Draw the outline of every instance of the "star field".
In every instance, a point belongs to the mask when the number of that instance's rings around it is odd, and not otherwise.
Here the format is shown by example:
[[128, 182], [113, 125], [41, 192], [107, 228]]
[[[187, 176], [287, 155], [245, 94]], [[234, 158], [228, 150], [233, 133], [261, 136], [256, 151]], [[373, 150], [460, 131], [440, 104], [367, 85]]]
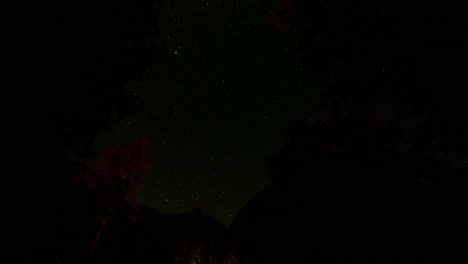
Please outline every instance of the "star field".
[[166, 7], [166, 12], [161, 19], [161, 33], [153, 44], [160, 46], [161, 53], [155, 55], [154, 64], [149, 70], [141, 73], [135, 81], [126, 85], [126, 93], [137, 102], [139, 109], [119, 120], [115, 120], [112, 132], [103, 131], [96, 139], [96, 151], [117, 142], [124, 142], [133, 136], [144, 135], [149, 138], [154, 166], [151, 174], [144, 177], [141, 201], [155, 207], [163, 212], [174, 213], [188, 212], [197, 207], [228, 225], [238, 210], [255, 193], [268, 184], [268, 178], [264, 169], [266, 155], [272, 155], [280, 143], [282, 130], [291, 119], [300, 118], [307, 114], [301, 101], [308, 99], [310, 95], [302, 86], [308, 81], [300, 63], [294, 34], [279, 37], [273, 33], [266, 22], [267, 10], [258, 8], [259, 4], [248, 5], [233, 2], [222, 6], [216, 1], [187, 6], [181, 1], [171, 1]]
[[[458, 241], [466, 224], [461, 209], [466, 198], [468, 163], [468, 107], [465, 94], [468, 53], [468, 25], [463, 4], [407, 1], [239, 0], [116, 0], [110, 1], [49, 1], [25, 6], [23, 2], [6, 1], [2, 17], [3, 120], [5, 166], [4, 189], [5, 212], [3, 237], [8, 243], [1, 258], [30, 261], [36, 259], [58, 261], [76, 260], [75, 256], [89, 257], [89, 249], [98, 223], [102, 198], [126, 197], [133, 203], [133, 190], [140, 190], [141, 220], [133, 223], [133, 214], [120, 220], [131, 220], [127, 226], [117, 218], [103, 234], [102, 242], [109, 245], [108, 258], [116, 254], [154, 257], [154, 246], [164, 251], [197, 233], [201, 224], [218, 235], [225, 231], [192, 213], [189, 217], [162, 217], [157, 213], [178, 214], [200, 211], [230, 227], [241, 253], [250, 251], [243, 241], [253, 238], [263, 249], [251, 251], [272, 256], [308, 255], [311, 247], [323, 248], [331, 258], [335, 244], [350, 256], [369, 247], [356, 245], [357, 252], [346, 245], [366, 233], [372, 242], [378, 237], [392, 245], [387, 236], [410, 238], [395, 251], [378, 243], [369, 244], [399, 257], [400, 253], [423, 257], [423, 251], [433, 256], [467, 255]], [[152, 163], [151, 170], [142, 175], [137, 187], [129, 177], [130, 190], [123, 193], [109, 192], [121, 172], [136, 172], [139, 165], [147, 165], [146, 155], [132, 147], [109, 151], [131, 159], [124, 162], [112, 155], [94, 164], [88, 162], [118, 144], [127, 143], [138, 136], [147, 140]], [[384, 139], [366, 140], [376, 124]], [[110, 213], [131, 208], [117, 203], [108, 208]], [[354, 177], [345, 166], [364, 172], [364, 177]], [[367, 148], [383, 158], [368, 159]], [[310, 235], [316, 238], [305, 244], [298, 238]], [[309, 155], [327, 152], [318, 162]], [[99, 189], [90, 172], [104, 183]], [[392, 172], [380, 171], [375, 160]], [[383, 206], [373, 198], [374, 194], [385, 200]], [[195, 242], [197, 253], [206, 244]], [[375, 209], [382, 213], [375, 223]], [[354, 214], [355, 203], [363, 209]], [[337, 167], [334, 158], [345, 165]], [[351, 157], [351, 163], [340, 157]], [[351, 217], [340, 217], [352, 211]]]

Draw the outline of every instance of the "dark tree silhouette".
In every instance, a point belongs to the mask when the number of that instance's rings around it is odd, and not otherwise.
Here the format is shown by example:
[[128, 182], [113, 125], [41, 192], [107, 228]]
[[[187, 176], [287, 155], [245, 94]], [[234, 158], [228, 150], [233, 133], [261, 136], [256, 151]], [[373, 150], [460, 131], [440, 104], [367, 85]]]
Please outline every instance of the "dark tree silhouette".
[[2, 116], [8, 126], [6, 149], [8, 154], [7, 170], [17, 172], [4, 184], [17, 187], [5, 193], [5, 200], [17, 196], [5, 209], [13, 216], [5, 220], [4, 238], [12, 242], [5, 252], [6, 259], [21, 260], [41, 259], [50, 260], [56, 255], [56, 249], [63, 241], [58, 242], [58, 228], [74, 209], [66, 208], [73, 204], [80, 209], [82, 205], [75, 200], [84, 201], [77, 196], [71, 179], [78, 169], [77, 164], [69, 160], [64, 151], [72, 149], [81, 157], [90, 157], [90, 147], [98, 130], [107, 126], [111, 120], [109, 116], [115, 112], [120, 117], [135, 106], [123, 91], [123, 85], [150, 64], [156, 50], [151, 41], [158, 35], [159, 0], [123, 1], [90, 1], [70, 2], [56, 1], [19, 3], [9, 2], [2, 7], [2, 63], [5, 91], [1, 107]]
[[130, 225], [135, 223], [138, 218], [138, 204], [139, 176], [150, 168], [150, 156], [147, 147], [147, 142], [145, 138], [140, 137], [132, 140], [126, 144], [113, 146], [106, 151], [102, 153], [95, 159], [90, 161], [89, 167], [85, 168], [82, 173], [75, 177], [75, 181], [89, 192], [91, 193], [94, 201], [95, 214], [100, 223], [100, 227], [89, 250], [89, 255], [93, 254], [99, 241], [103, 231], [107, 223], [123, 218], [125, 223]]
[[451, 166], [426, 155], [417, 148], [403, 152], [396, 151], [392, 145], [397, 135], [391, 122], [380, 119], [375, 114], [331, 107], [321, 123], [311, 127], [300, 122], [291, 125], [285, 134], [289, 139], [277, 156], [270, 158], [268, 168], [271, 179], [271, 185], [255, 196], [239, 212], [232, 226], [232, 231], [242, 262], [309, 261], [358, 261], [461, 260], [467, 257], [459, 238], [466, 234], [466, 217], [461, 217], [461, 201], [452, 194], [456, 189], [442, 183], [449, 181], [456, 185], [462, 183]]

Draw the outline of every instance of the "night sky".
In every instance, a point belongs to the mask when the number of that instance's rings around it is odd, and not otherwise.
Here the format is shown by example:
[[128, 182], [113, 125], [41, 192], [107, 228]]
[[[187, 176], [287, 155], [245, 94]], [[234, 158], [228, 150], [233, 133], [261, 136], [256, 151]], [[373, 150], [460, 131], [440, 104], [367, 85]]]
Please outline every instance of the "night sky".
[[[450, 186], [464, 188], [468, 166], [468, 106], [466, 100], [468, 49], [468, 21], [463, 2], [281, 0], [102, 0], [52, 1], [6, 1], [0, 10], [1, 101], [3, 169], [2, 185], [3, 235], [8, 245], [2, 249], [9, 256], [50, 255], [67, 222], [76, 214], [86, 218], [92, 196], [73, 180], [89, 165], [88, 161], [118, 144], [124, 144], [141, 135], [148, 140], [152, 163], [151, 171], [142, 176], [139, 202], [163, 213], [174, 214], [190, 213], [196, 208], [228, 226], [234, 221], [239, 209], [258, 206], [252, 198], [270, 184], [269, 165], [288, 143], [288, 132], [299, 123], [312, 127], [322, 123], [330, 109], [343, 113], [366, 114], [377, 117], [387, 125], [392, 144], [385, 149], [414, 161], [438, 160], [450, 166], [459, 178], [441, 177], [437, 181], [424, 183], [451, 192]], [[293, 223], [313, 209], [302, 205], [287, 210], [288, 223]], [[285, 197], [286, 204], [309, 194], [304, 192], [296, 197]], [[459, 203], [451, 203], [454, 213], [461, 215]], [[277, 184], [287, 183], [289, 179], [278, 179]], [[286, 193], [280, 192], [274, 193], [275, 199]], [[307, 192], [312, 186], [300, 187]], [[282, 221], [275, 218], [269, 224]], [[245, 223], [254, 228], [256, 223]]]
[[113, 120], [112, 131], [102, 131], [95, 140], [95, 147], [97, 151], [116, 143], [123, 143], [135, 136], [144, 135], [149, 139], [153, 158], [153, 169], [150, 175], [144, 175], [141, 202], [168, 213], [179, 213], [191, 211], [195, 207], [229, 225], [238, 210], [255, 193], [268, 185], [268, 178], [264, 169], [266, 155], [274, 154], [281, 141], [281, 133], [288, 122], [296, 118], [310, 118], [305, 101], [311, 94], [305, 87], [308, 81], [299, 60], [297, 46], [293, 34], [277, 37], [266, 21], [269, 15], [268, 4], [261, 5], [257, 3], [231, 4], [209, 1], [190, 5], [183, 1], [172, 1], [165, 6], [166, 10], [160, 21], [161, 33], [155, 41], [162, 48], [150, 69], [138, 75], [136, 79], [126, 85], [126, 93], [137, 102], [138, 109], [118, 120]]
[[[102, 112], [102, 116], [91, 117], [111, 125], [101, 127], [96, 136], [92, 137], [92, 151], [96, 154], [115, 144], [125, 143], [137, 136], [146, 136], [149, 141], [153, 164], [152, 172], [143, 176], [140, 202], [166, 213], [183, 213], [198, 208], [229, 226], [240, 208], [257, 192], [270, 183], [265, 167], [267, 157], [275, 155], [284, 141], [283, 132], [290, 123], [299, 120], [313, 125], [318, 122], [329, 105], [333, 104], [352, 109], [373, 111], [398, 125], [400, 141], [398, 147], [403, 150], [416, 145], [440, 145], [432, 154], [444, 159], [449, 153], [454, 164], [464, 163], [466, 156], [460, 148], [455, 151], [451, 146], [463, 133], [462, 116], [464, 105], [455, 84], [461, 80], [462, 69], [453, 62], [465, 57], [466, 30], [456, 7], [442, 7], [430, 4], [422, 6], [364, 2], [352, 3], [296, 0], [260, 1], [188, 1], [164, 1], [157, 22], [159, 31], [139, 43], [128, 41], [127, 48], [152, 47], [153, 53], [145, 55], [151, 64], [123, 82], [125, 97], [133, 102], [133, 107], [122, 116], [116, 111]], [[86, 44], [105, 46], [97, 40]], [[80, 134], [79, 128], [73, 133]]]

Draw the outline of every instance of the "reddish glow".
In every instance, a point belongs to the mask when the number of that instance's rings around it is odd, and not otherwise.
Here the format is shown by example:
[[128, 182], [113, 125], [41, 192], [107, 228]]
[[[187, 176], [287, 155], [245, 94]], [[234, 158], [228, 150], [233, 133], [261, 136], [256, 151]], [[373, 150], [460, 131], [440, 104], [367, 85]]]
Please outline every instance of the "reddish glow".
[[288, 29], [292, 27], [296, 26], [298, 17], [296, 13], [296, 7], [295, 3], [289, 0], [280, 0], [271, 11], [270, 17], [266, 22], [272, 27], [274, 31], [279, 31], [284, 28], [284, 29]]
[[90, 255], [94, 252], [103, 230], [109, 219], [118, 216], [123, 217], [130, 222], [135, 222], [138, 218], [137, 211], [138, 189], [138, 182], [140, 178], [140, 174], [147, 170], [151, 167], [150, 156], [148, 149], [148, 143], [146, 139], [142, 137], [138, 137], [123, 145], [117, 145], [113, 146], [106, 151], [102, 153], [96, 158], [89, 161], [89, 166], [82, 173], [75, 177], [75, 181], [90, 191], [96, 194], [96, 214], [101, 224], [92, 246], [89, 252]]
[[148, 170], [151, 166], [150, 155], [147, 147], [148, 143], [146, 139], [142, 137], [138, 137], [123, 145], [117, 145], [113, 146], [106, 151], [102, 153], [95, 159], [90, 160], [90, 166], [74, 179], [79, 183], [103, 197], [107, 197], [111, 196], [119, 198], [129, 198], [131, 202], [136, 202], [138, 193], [137, 183], [140, 178], [140, 174]]
[[107, 222], [108, 218], [107, 217], [101, 222], [101, 226], [97, 234], [96, 235], [95, 239], [91, 248], [89, 252], [89, 255], [91, 255], [94, 251], [97, 243]]

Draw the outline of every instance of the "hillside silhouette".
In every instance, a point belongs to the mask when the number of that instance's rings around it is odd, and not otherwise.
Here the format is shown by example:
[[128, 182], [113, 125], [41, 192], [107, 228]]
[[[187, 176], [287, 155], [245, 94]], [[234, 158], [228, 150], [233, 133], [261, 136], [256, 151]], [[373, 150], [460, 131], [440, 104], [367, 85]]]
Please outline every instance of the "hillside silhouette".
[[286, 135], [289, 140], [277, 156], [270, 159], [269, 168], [271, 184], [251, 199], [239, 212], [231, 228], [242, 263], [251, 263], [309, 261], [467, 261], [466, 244], [463, 239], [467, 234], [466, 218], [461, 210], [466, 200], [466, 170], [455, 169], [444, 163], [415, 150], [399, 152], [385, 146], [392, 142], [392, 135], [386, 135], [390, 128], [384, 126], [380, 129], [368, 116], [360, 125], [352, 116], [340, 121], [326, 119], [319, 125], [311, 128], [301, 122], [291, 125]]

